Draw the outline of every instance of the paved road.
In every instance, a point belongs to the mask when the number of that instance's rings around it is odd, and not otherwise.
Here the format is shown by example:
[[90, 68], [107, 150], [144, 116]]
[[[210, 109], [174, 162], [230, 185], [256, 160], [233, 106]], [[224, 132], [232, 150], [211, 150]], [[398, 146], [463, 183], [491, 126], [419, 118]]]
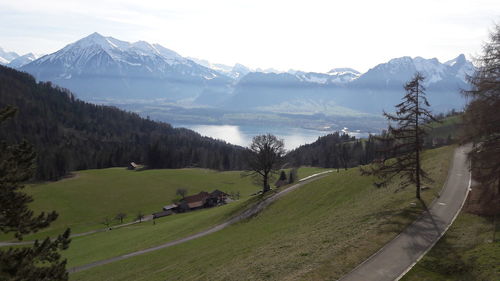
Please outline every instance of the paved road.
[[209, 229], [181, 239], [170, 242], [146, 249], [115, 257], [72, 268], [67, 271], [70, 273], [78, 272], [102, 265], [129, 258], [176, 245], [201, 237], [205, 236], [223, 229], [230, 225], [255, 215], [272, 203], [284, 195], [306, 184], [324, 177], [331, 172], [331, 170], [312, 175], [306, 178], [302, 179], [298, 183], [287, 188], [271, 196], [246, 210], [239, 215], [223, 223]]
[[398, 280], [414, 266], [434, 245], [438, 241], [455, 219], [462, 207], [468, 193], [470, 187], [471, 181], [466, 153], [470, 149], [467, 147], [460, 147], [455, 150], [453, 161], [449, 171], [447, 180], [439, 198], [435, 200], [423, 215], [409, 226], [399, 235], [387, 244], [380, 250], [341, 279], [339, 281], [387, 281]]

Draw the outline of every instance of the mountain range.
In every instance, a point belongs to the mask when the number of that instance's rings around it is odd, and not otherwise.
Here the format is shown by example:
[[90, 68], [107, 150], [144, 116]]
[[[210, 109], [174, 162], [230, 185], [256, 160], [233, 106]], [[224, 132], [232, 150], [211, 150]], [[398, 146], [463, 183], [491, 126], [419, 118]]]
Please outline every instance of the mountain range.
[[41, 55], [37, 55], [32, 53], [28, 53], [24, 55], [20, 55], [15, 52], [10, 52], [6, 51], [0, 47], [0, 65], [3, 65], [8, 66], [12, 68], [18, 68], [23, 66], [41, 57]]
[[325, 73], [307, 72], [296, 70], [281, 72], [274, 70], [251, 69], [241, 64], [231, 66], [183, 56], [158, 44], [152, 44], [142, 41], [131, 43], [93, 33], [53, 53], [38, 58], [30, 54], [22, 56], [0, 50], [0, 61], [8, 66], [30, 73], [38, 80], [49, 81], [74, 92], [81, 99], [99, 103], [167, 105], [189, 108], [217, 108], [226, 110], [270, 112], [284, 114], [323, 114], [335, 116], [380, 114], [382, 110], [392, 110], [404, 94], [403, 85], [418, 71], [424, 75], [429, 100], [434, 110], [440, 111], [461, 108], [465, 102], [458, 91], [468, 87], [466, 76], [474, 72], [474, 65], [461, 54], [452, 60], [442, 63], [435, 58], [427, 59], [420, 57], [401, 57], [376, 65], [363, 74], [351, 68], [335, 68]]

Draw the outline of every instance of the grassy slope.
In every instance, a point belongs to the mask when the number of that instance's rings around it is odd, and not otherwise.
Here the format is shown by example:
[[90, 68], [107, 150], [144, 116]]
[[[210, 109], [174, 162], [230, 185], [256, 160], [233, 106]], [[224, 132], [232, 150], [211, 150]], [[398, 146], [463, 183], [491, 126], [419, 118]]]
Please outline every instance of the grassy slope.
[[[396, 193], [383, 189], [376, 189], [372, 187], [373, 178], [361, 177], [357, 169], [351, 169], [340, 173], [334, 173], [323, 179], [303, 187], [287, 195], [250, 220], [239, 223], [214, 234], [163, 250], [98, 267], [72, 275], [71, 280], [255, 280], [328, 280], [340, 277], [395, 236], [420, 213], [420, 207], [411, 207], [409, 203], [414, 201], [414, 189], [409, 189]], [[445, 181], [453, 147], [444, 147], [425, 153], [425, 166], [436, 181], [432, 190], [424, 192], [423, 196], [428, 203], [432, 200], [434, 194]]]
[[492, 244], [493, 232], [493, 220], [462, 212], [454, 223], [445, 235], [436, 245], [402, 280], [407, 281], [467, 281], [471, 280], [500, 281], [500, 240], [498, 237], [500, 230], [500, 225], [497, 223], [497, 236], [496, 241]]
[[440, 121], [442, 122], [432, 122], [429, 126], [433, 129], [429, 132], [431, 136], [435, 137], [439, 137], [445, 139], [449, 136], [456, 140], [458, 136], [459, 129], [463, 122], [462, 115], [453, 115], [455, 116], [450, 116]]
[[[74, 234], [104, 227], [101, 222], [105, 216], [112, 218], [119, 212], [124, 212], [129, 215], [124, 222], [133, 221], [139, 211], [147, 215], [161, 210], [162, 206], [170, 204], [177, 198], [175, 192], [177, 188], [187, 188], [189, 195], [204, 191], [210, 192], [216, 188], [227, 192], [240, 192], [242, 198], [246, 198], [260, 188], [252, 183], [252, 179], [248, 177], [242, 178], [240, 171], [220, 172], [203, 169], [170, 169], [137, 171], [129, 171], [123, 168], [112, 168], [108, 169], [78, 171], [75, 177], [59, 181], [29, 186], [24, 191], [33, 196], [34, 200], [30, 207], [37, 212], [55, 210], [61, 215], [49, 228], [44, 229], [37, 234], [26, 236], [25, 240], [42, 238], [58, 234], [70, 227]], [[325, 169], [304, 167], [299, 169], [299, 176], [303, 177]], [[2, 235], [0, 240], [9, 240], [8, 236]]]

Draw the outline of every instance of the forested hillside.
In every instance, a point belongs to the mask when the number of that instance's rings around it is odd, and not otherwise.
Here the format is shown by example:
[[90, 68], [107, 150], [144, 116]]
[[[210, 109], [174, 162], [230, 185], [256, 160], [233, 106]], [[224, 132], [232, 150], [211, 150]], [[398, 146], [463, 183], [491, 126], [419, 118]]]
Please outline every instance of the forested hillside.
[[5, 122], [0, 128], [0, 139], [9, 142], [18, 142], [24, 138], [33, 144], [38, 155], [36, 178], [42, 180], [57, 179], [73, 170], [119, 166], [125, 166], [131, 162], [144, 163], [153, 168], [177, 168], [194, 166], [222, 170], [243, 169], [242, 155], [245, 149], [202, 136], [190, 130], [175, 128], [168, 124], [144, 119], [133, 113], [123, 111], [113, 107], [90, 104], [77, 99], [67, 90], [55, 86], [48, 82], [38, 84], [31, 75], [6, 67], [0, 66], [0, 108], [11, 105], [19, 109], [15, 117]]
[[[315, 142], [301, 146], [286, 155], [287, 163], [296, 166], [311, 166], [329, 168], [348, 168], [371, 163], [376, 159], [380, 159], [390, 156], [381, 154], [383, 143], [380, 139], [381, 136], [375, 136], [371, 135], [367, 138], [363, 139], [358, 139], [343, 133], [336, 132], [319, 138]], [[426, 135], [423, 142], [426, 149], [450, 144], [456, 141], [458, 133], [462, 122], [462, 117], [459, 112], [452, 111], [447, 114], [440, 114], [435, 117], [440, 121], [426, 124]]]
[[304, 145], [292, 151], [286, 156], [289, 163], [295, 166], [299, 166], [303, 165], [330, 168], [347, 168], [370, 163], [376, 158], [376, 142], [375, 138], [371, 136], [367, 139], [360, 140], [345, 134], [340, 134], [337, 132], [319, 138], [313, 143]]

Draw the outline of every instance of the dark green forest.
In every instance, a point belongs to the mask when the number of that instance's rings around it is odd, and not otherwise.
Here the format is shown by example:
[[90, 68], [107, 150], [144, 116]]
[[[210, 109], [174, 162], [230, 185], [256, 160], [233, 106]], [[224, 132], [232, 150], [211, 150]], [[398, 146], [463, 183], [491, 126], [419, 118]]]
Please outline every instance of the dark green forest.
[[[392, 155], [385, 155], [384, 150], [384, 143], [382, 140], [387, 132], [384, 132], [380, 135], [371, 135], [367, 138], [362, 139], [358, 139], [343, 133], [336, 132], [325, 136], [319, 137], [317, 141], [302, 146], [290, 152], [286, 156], [286, 162], [292, 166], [312, 166], [337, 169], [354, 167], [371, 163], [375, 160], [396, 156], [396, 154]], [[427, 134], [423, 140], [424, 148], [432, 148], [450, 144], [455, 142], [458, 137], [457, 133], [461, 125], [461, 116], [459, 112], [452, 111], [447, 114], [438, 114], [435, 118], [441, 121], [427, 124], [426, 128]]]
[[73, 170], [127, 166], [131, 161], [147, 164], [149, 168], [168, 168], [199, 167], [222, 170], [240, 170], [244, 168], [243, 156], [245, 149], [206, 137], [187, 129], [175, 128], [168, 124], [149, 120], [132, 113], [108, 106], [90, 104], [77, 99], [71, 92], [53, 85], [49, 82], [37, 82], [31, 75], [6, 67], [0, 66], [0, 109], [10, 105], [17, 108], [17, 115], [0, 126], [0, 138], [8, 143], [16, 143], [24, 139], [33, 145], [37, 154], [36, 163], [36, 180], [54, 180], [66, 175]]

